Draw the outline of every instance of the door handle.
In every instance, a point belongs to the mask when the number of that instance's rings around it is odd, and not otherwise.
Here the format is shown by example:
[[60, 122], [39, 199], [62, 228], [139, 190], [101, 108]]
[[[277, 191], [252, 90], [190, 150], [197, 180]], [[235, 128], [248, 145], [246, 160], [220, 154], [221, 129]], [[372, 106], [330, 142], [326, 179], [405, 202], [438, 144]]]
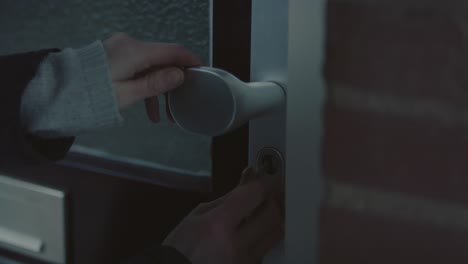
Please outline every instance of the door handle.
[[34, 237], [14, 231], [0, 226], [0, 244], [5, 244], [3, 245], [11, 246], [25, 250], [35, 253], [40, 253], [43, 248], [43, 241], [38, 238]]
[[285, 101], [285, 93], [283, 88], [277, 83], [268, 81], [247, 83], [240, 80], [229, 72], [217, 68], [207, 67], [193, 67], [185, 69], [185, 82], [178, 88], [168, 93], [168, 105], [174, 120], [181, 128], [190, 132], [211, 136], [217, 136], [230, 131], [244, 124], [254, 118], [266, 115], [277, 110], [283, 106]]

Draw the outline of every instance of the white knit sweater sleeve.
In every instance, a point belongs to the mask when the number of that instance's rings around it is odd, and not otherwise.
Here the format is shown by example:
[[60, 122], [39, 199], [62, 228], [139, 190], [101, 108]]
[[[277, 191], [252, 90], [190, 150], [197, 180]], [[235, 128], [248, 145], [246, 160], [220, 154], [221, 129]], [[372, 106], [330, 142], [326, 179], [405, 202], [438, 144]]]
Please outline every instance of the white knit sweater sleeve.
[[93, 130], [120, 125], [123, 120], [118, 109], [117, 102], [109, 75], [106, 53], [101, 42], [97, 41], [89, 45], [78, 49], [69, 48], [57, 53], [51, 53], [42, 61], [35, 76], [30, 82], [23, 93], [21, 105], [21, 120], [24, 127], [31, 133], [38, 136], [49, 138], [75, 136]]

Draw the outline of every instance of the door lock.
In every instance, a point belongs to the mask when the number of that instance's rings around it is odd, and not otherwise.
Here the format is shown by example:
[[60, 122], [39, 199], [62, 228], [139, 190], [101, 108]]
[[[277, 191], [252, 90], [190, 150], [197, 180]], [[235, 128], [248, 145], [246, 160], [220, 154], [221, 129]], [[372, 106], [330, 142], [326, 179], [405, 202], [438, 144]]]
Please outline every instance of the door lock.
[[283, 157], [279, 151], [274, 148], [269, 147], [265, 147], [259, 151], [256, 162], [255, 168], [256, 172], [268, 182], [274, 190], [278, 191], [283, 192], [284, 188], [284, 161]]

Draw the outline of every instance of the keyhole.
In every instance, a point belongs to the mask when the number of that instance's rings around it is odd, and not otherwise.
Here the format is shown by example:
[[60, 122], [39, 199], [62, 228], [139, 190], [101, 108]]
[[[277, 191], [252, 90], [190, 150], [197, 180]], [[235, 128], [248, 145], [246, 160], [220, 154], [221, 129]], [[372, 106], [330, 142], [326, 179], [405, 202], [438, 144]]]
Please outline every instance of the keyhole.
[[266, 154], [262, 159], [262, 168], [266, 173], [271, 175], [276, 174], [279, 168], [279, 160], [274, 155], [270, 154]]

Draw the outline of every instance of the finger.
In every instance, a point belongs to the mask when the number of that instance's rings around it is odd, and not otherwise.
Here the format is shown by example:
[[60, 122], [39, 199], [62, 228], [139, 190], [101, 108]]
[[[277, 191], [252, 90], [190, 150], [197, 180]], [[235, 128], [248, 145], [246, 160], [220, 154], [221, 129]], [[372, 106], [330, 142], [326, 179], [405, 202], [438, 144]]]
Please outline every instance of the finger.
[[153, 97], [150, 97], [145, 99], [145, 106], [148, 119], [153, 122], [156, 123], [160, 121], [159, 107], [159, 103], [157, 95]]
[[243, 256], [245, 257], [241, 258], [241, 261], [235, 263], [250, 264], [262, 264], [262, 262], [257, 260], [250, 256]]
[[239, 182], [239, 185], [243, 185], [255, 179], [257, 176], [254, 169], [253, 168], [249, 166], [250, 167], [245, 168], [242, 173], [241, 178]]
[[252, 258], [260, 262], [261, 264], [261, 261], [268, 252], [284, 238], [284, 233], [283, 228], [278, 228], [271, 232], [269, 233], [265, 236], [253, 246], [250, 250], [250, 254]]
[[169, 66], [167, 65], [184, 67], [191, 66], [198, 66], [203, 64], [201, 60], [198, 56], [191, 52], [187, 49], [180, 45], [171, 43], [159, 43], [143, 42], [142, 47], [139, 51], [138, 56], [140, 56], [141, 64], [146, 67], [155, 66]]
[[[119, 90], [117, 92], [123, 100], [122, 104], [127, 105], [127, 106], [149, 97], [157, 96], [174, 89], [181, 85], [184, 80], [184, 74], [182, 70], [176, 67], [170, 67], [151, 72], [137, 79], [121, 82]], [[122, 105], [119, 105], [120, 108]]]
[[269, 199], [266, 203], [257, 210], [256, 210], [254, 214], [249, 217], [243, 225], [239, 227], [238, 234], [237, 238], [240, 244], [249, 247], [255, 246], [258, 241], [261, 241], [263, 237], [270, 233], [281, 226], [282, 222], [281, 213], [279, 209], [273, 200]]
[[166, 114], [168, 119], [171, 123], [175, 123], [175, 121], [173, 117], [172, 113], [169, 106], [168, 95], [166, 92], [165, 96], [166, 110]]
[[205, 203], [200, 203], [202, 204], [198, 205], [194, 211], [194, 213], [199, 214], [203, 214], [215, 208], [219, 205], [226, 199], [227, 195], [224, 195], [213, 201]]
[[264, 201], [266, 194], [265, 189], [263, 185], [260, 181], [254, 181], [252, 182], [238, 187], [231, 191], [224, 202], [216, 209], [220, 216], [226, 224], [232, 227], [237, 227], [245, 217], [251, 215], [254, 210]]

